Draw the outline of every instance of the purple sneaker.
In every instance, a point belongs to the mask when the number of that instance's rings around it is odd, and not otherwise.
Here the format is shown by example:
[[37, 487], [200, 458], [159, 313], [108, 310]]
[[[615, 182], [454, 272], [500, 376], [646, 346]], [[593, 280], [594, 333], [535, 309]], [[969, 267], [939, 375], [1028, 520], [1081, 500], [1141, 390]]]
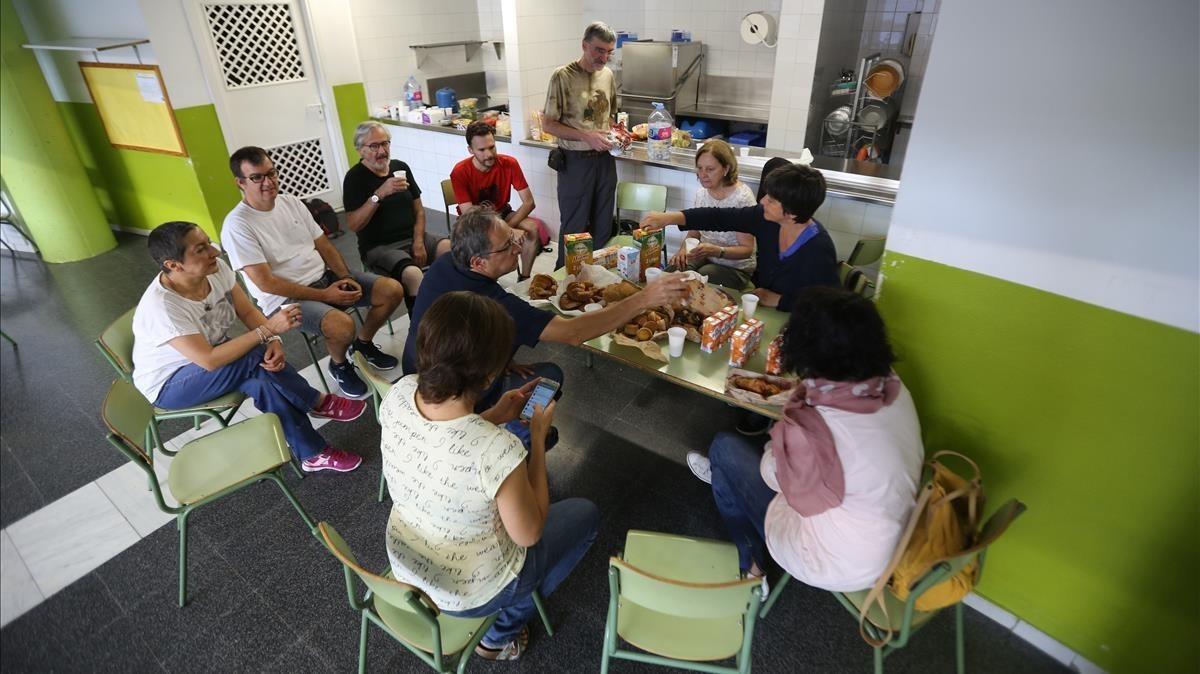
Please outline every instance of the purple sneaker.
[[327, 446], [323, 452], [301, 462], [301, 469], [306, 472], [315, 472], [329, 470], [340, 472], [349, 472], [354, 470], [361, 464], [362, 460], [360, 456], [331, 447]]
[[330, 419], [334, 421], [345, 422], [353, 421], [361, 416], [366, 408], [366, 402], [348, 399], [334, 394], [328, 394], [320, 406], [309, 412], [311, 416]]

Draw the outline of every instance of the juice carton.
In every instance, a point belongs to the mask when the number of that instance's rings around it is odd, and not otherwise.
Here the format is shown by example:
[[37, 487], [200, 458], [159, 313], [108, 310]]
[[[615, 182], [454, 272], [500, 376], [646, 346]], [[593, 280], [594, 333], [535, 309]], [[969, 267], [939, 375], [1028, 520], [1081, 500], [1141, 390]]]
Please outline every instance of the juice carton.
[[782, 351], [782, 346], [783, 336], [779, 335], [768, 344], [766, 356], [766, 374], [779, 376], [783, 374]]
[[727, 308], [721, 310], [706, 318], [701, 327], [701, 351], [705, 353], [711, 353], [722, 346], [729, 337], [731, 331], [736, 321], [736, 311], [731, 311]]
[[617, 260], [616, 265], [618, 273], [625, 279], [635, 283], [640, 281], [642, 272], [641, 263], [641, 251], [639, 247], [635, 246], [623, 246], [617, 250]]
[[733, 367], [743, 367], [752, 355], [758, 350], [765, 327], [761, 321], [751, 318], [737, 327], [732, 334], [730, 341], [730, 350], [729, 365]]
[[633, 230], [632, 235], [641, 248], [641, 280], [645, 280], [645, 270], [652, 267], [661, 268], [662, 264], [662, 253], [664, 249], [664, 234], [663, 230], [651, 232], [640, 228]]
[[617, 265], [617, 257], [619, 248], [616, 246], [610, 246], [603, 249], [599, 250], [593, 252], [593, 264], [601, 266], [608, 269], [614, 269]]
[[564, 235], [566, 275], [575, 275], [579, 273], [583, 264], [592, 264], [593, 258], [593, 241], [590, 233], [577, 233]]

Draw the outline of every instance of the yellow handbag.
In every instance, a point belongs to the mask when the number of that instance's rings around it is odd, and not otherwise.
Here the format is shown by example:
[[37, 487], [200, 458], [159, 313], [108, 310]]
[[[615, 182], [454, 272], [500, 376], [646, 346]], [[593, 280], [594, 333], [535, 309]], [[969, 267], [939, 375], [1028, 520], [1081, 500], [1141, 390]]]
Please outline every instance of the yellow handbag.
[[[930, 462], [931, 477], [921, 489], [911, 515], [887, 568], [865, 599], [860, 618], [860, 631], [867, 642], [879, 647], [890, 640], [890, 631], [882, 642], [871, 638], [862, 627], [870, 606], [875, 603], [886, 613], [885, 588], [902, 601], [906, 600], [912, 587], [937, 564], [959, 556], [976, 544], [984, 498], [979, 469], [976, 463], [964, 455], [948, 451], [941, 451], [934, 454]], [[932, 611], [957, 603], [971, 591], [977, 580], [978, 560], [973, 560], [953, 576], [927, 590], [913, 605], [919, 611]], [[938, 459], [948, 456], [954, 457], [969, 465], [974, 474], [964, 478]]]

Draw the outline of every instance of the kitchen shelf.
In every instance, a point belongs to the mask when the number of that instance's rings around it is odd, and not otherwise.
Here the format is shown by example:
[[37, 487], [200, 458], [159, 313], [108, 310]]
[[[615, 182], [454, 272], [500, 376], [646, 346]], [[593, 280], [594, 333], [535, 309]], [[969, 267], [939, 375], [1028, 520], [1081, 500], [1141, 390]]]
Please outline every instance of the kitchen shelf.
[[428, 51], [436, 49], [458, 47], [463, 47], [467, 62], [476, 54], [482, 45], [491, 44], [498, 60], [502, 57], [504, 41], [488, 40], [474, 40], [472, 41], [456, 41], [437, 43], [410, 45], [417, 55], [417, 68], [421, 68], [428, 55]]
[[96, 61], [100, 61], [100, 52], [127, 47], [132, 47], [139, 64], [142, 63], [138, 45], [149, 44], [150, 40], [143, 38], [67, 38], [54, 40], [44, 40], [39, 42], [22, 44], [21, 47], [33, 50], [91, 52]]

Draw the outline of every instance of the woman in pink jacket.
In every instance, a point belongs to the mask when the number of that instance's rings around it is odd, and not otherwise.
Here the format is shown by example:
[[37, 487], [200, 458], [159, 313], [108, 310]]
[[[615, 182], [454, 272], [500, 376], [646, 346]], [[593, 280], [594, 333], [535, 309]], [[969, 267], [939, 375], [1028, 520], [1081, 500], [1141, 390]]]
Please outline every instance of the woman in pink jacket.
[[873, 303], [855, 293], [821, 286], [801, 290], [786, 329], [783, 346], [784, 367], [803, 379], [784, 408], [784, 417], [771, 428], [770, 441], [762, 450], [749, 439], [732, 433], [720, 433], [708, 450], [714, 499], [739, 553], [741, 569], [750, 576], [763, 577], [768, 555], [792, 576], [812, 586], [835, 591], [852, 591], [870, 587], [885, 568], [915, 501], [924, 454], [917, 415], [910, 394], [890, 367], [895, 359], [883, 323]]

